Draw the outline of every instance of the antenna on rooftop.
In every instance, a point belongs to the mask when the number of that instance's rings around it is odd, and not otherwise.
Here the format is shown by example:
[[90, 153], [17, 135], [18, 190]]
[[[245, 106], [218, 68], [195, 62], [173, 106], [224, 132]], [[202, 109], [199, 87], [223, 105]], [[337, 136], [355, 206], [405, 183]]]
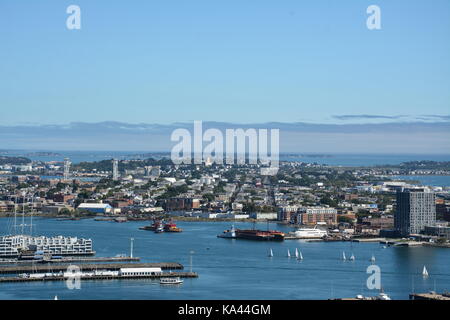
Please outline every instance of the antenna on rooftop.
[[15, 195], [14, 202], [14, 235], [17, 235], [17, 212], [16, 208], [17, 200], [17, 195]]

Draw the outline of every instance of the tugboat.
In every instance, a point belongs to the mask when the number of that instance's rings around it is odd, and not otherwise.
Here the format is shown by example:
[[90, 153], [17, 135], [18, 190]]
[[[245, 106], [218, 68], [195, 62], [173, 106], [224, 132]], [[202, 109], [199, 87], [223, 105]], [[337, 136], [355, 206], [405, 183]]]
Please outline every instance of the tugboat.
[[151, 225], [147, 226], [141, 227], [138, 229], [143, 230], [154, 231], [155, 233], [172, 232], [182, 232], [182, 229], [177, 227], [177, 226], [174, 222], [163, 223], [163, 221], [158, 220], [154, 220], [154, 221]]
[[167, 232], [182, 232], [182, 229], [177, 227], [178, 226], [174, 223], [173, 222], [169, 222], [164, 225], [164, 231]]
[[141, 230], [156, 231], [162, 223], [158, 220], [154, 220], [152, 224], [148, 226], [144, 226], [139, 228]]
[[233, 227], [229, 230], [224, 230], [222, 234], [217, 235], [217, 237], [222, 238], [235, 239], [236, 237], [236, 228], [235, 230], [234, 225], [231, 226]]
[[154, 232], [157, 233], [162, 233], [164, 232], [164, 228], [162, 224], [159, 224], [156, 228]]

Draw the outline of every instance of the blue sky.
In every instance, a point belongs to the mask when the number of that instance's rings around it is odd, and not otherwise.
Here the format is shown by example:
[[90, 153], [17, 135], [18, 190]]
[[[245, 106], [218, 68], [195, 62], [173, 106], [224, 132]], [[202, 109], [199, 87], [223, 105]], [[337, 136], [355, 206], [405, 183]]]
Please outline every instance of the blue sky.
[[[448, 116], [450, 108], [450, 1], [446, 0], [376, 0], [314, 1], [262, 0], [120, 1], [80, 0], [31, 1], [1, 0], [0, 5], [0, 125], [47, 124], [63, 124], [78, 122], [120, 121], [130, 123], [170, 123], [195, 120], [241, 123], [263, 123], [268, 121], [326, 123], [412, 121], [428, 116]], [[371, 3], [381, 7], [382, 30], [371, 31], [366, 28], [366, 9]], [[81, 7], [81, 31], [66, 30], [66, 7], [74, 3]]]

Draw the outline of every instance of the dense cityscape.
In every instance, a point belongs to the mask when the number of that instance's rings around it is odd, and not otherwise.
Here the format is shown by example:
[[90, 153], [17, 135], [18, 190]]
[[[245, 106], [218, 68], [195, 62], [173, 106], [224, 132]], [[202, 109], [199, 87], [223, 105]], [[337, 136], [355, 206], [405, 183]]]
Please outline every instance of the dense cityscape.
[[[63, 318], [70, 309], [85, 317], [87, 308], [69, 308], [68, 300], [110, 300], [111, 307], [101, 303], [97, 309], [114, 313], [140, 311], [181, 319], [272, 318], [287, 312], [294, 318], [311, 309], [323, 317], [356, 312], [339, 301], [372, 301], [357, 314], [378, 313], [385, 318], [390, 300], [412, 300], [404, 310], [415, 312], [422, 302], [450, 302], [450, 0], [305, 1], [88, 1], [25, 1], [3, 0], [0, 6], [0, 191], [0, 302], [9, 310], [37, 312], [44, 310]], [[27, 306], [26, 300], [48, 300], [49, 306]], [[327, 301], [327, 308], [313, 308], [314, 300]], [[127, 306], [118, 300], [133, 300]]]
[[[379, 237], [397, 238], [413, 235], [418, 239], [445, 245], [450, 238], [450, 199], [448, 187], [419, 187], [412, 181], [401, 181], [397, 176], [450, 175], [450, 163], [429, 161], [405, 163], [397, 166], [348, 168], [297, 162], [282, 162], [278, 173], [273, 176], [261, 175], [261, 165], [217, 165], [206, 159], [202, 165], [174, 165], [169, 159], [123, 160], [108, 160], [71, 164], [69, 158], [62, 162], [52, 161], [48, 162], [32, 161], [26, 158], [2, 157], [0, 169], [0, 212], [6, 216], [23, 211], [27, 215], [44, 215], [77, 219], [99, 215], [121, 222], [129, 220], [152, 220], [166, 218], [182, 220], [267, 220], [290, 225], [320, 225], [330, 230], [330, 238]], [[427, 202], [418, 209], [423, 216], [415, 216], [412, 209], [401, 202], [405, 194], [429, 196]]]

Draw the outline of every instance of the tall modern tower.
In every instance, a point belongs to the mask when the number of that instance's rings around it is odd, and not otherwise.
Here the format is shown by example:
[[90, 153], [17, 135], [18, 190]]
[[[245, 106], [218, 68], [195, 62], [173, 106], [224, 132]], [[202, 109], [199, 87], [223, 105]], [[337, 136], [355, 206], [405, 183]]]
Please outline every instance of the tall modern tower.
[[69, 158], [65, 158], [64, 161], [64, 172], [63, 176], [64, 180], [68, 180], [70, 176], [70, 167], [71, 163]]
[[436, 213], [435, 194], [427, 189], [421, 188], [405, 188], [397, 192], [397, 209], [394, 218], [395, 229], [399, 232], [401, 236], [406, 236], [412, 234], [418, 234], [424, 230], [425, 226], [433, 226], [436, 221]]
[[118, 162], [118, 160], [117, 159], [113, 159], [113, 180], [115, 180], [115, 181], [119, 179]]

